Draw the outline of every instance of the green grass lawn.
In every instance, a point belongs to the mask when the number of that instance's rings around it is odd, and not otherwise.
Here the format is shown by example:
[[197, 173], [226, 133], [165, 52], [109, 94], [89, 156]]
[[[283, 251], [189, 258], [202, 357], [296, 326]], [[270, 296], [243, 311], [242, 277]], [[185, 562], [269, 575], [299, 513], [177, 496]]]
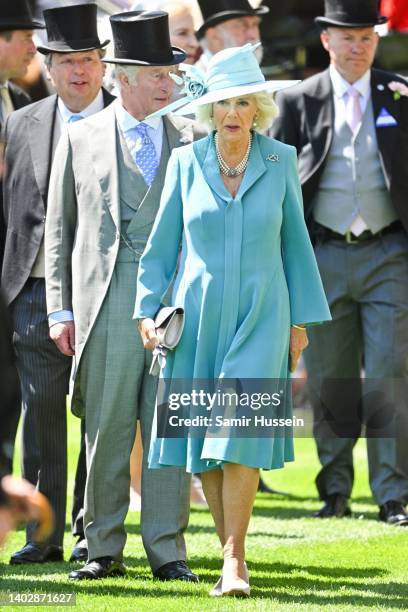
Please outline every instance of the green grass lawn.
[[[297, 460], [284, 469], [264, 474], [266, 480], [276, 488], [291, 493], [291, 497], [258, 495], [247, 541], [247, 558], [251, 576], [252, 594], [249, 600], [225, 599], [212, 600], [207, 593], [218, 578], [221, 565], [219, 547], [208, 511], [196, 507], [192, 508], [187, 539], [189, 564], [200, 576], [200, 584], [164, 583], [152, 580], [139, 535], [139, 513], [129, 513], [127, 521], [128, 537], [124, 558], [129, 571], [126, 577], [86, 583], [71, 583], [67, 576], [73, 566], [68, 563], [58, 563], [32, 567], [15, 567], [7, 565], [10, 553], [21, 547], [25, 540], [23, 530], [12, 535], [0, 555], [0, 590], [62, 593], [75, 592], [77, 605], [81, 610], [131, 610], [169, 611], [176, 610], [200, 611], [207, 610], [306, 610], [310, 612], [321, 610], [381, 610], [408, 609], [408, 528], [390, 527], [377, 521], [377, 508], [371, 499], [368, 486], [364, 441], [360, 442], [355, 449], [356, 481], [353, 494], [353, 518], [324, 520], [310, 519], [311, 512], [319, 507], [313, 482], [318, 466], [313, 440], [296, 440]], [[70, 492], [72, 488], [79, 432], [78, 420], [70, 417]], [[68, 517], [65, 549], [67, 558], [74, 542], [70, 534]]]

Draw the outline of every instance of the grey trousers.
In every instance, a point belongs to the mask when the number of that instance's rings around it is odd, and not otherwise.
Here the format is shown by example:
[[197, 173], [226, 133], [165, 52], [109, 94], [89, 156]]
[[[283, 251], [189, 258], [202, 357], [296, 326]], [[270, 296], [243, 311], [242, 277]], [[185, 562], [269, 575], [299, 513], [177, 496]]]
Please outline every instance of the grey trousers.
[[[17, 359], [16, 363], [21, 382], [22, 394], [22, 475], [34, 485], [50, 500], [55, 516], [55, 529], [49, 541], [52, 545], [62, 546], [66, 519], [67, 475], [67, 443], [66, 398], [68, 390], [71, 363], [71, 359], [63, 355], [50, 338], [46, 309], [45, 284], [44, 279], [29, 279], [22, 291], [12, 304], [11, 309], [13, 325], [13, 341]], [[35, 525], [30, 523], [27, 527], [27, 541], [32, 541]]]
[[[349, 497], [352, 490], [354, 476], [353, 463], [353, 448], [360, 434], [358, 426], [351, 426], [349, 436], [327, 436], [326, 422], [317, 399], [321, 390], [322, 381], [345, 379], [344, 387], [334, 383], [323, 399], [336, 422], [340, 423], [357, 410], [361, 410], [361, 421], [369, 419], [374, 395], [368, 393], [360, 406], [356, 398], [360, 392], [360, 375], [363, 367], [366, 379], [365, 386], [389, 386], [394, 379], [407, 389], [408, 371], [408, 236], [401, 230], [364, 243], [354, 244], [331, 240], [316, 245], [315, 252], [333, 319], [332, 323], [308, 328], [310, 344], [305, 353], [305, 360], [312, 391], [315, 415], [314, 432], [318, 453], [322, 468], [315, 480], [321, 499], [338, 492]], [[366, 436], [370, 486], [374, 497], [379, 506], [390, 500], [408, 502], [408, 470], [405, 458], [408, 441], [394, 433], [384, 437]], [[396, 405], [389, 405], [390, 411], [396, 409], [407, 415], [408, 397], [402, 393], [397, 400], [392, 392]]]
[[85, 347], [80, 363], [76, 382], [85, 410], [87, 459], [88, 476], [86, 485], [84, 522], [90, 560], [103, 556], [122, 559], [126, 538], [124, 523], [129, 507], [130, 473], [130, 456], [135, 437], [137, 419], [140, 420], [143, 447], [141, 529], [143, 543], [153, 571], [169, 562], [187, 558], [183, 533], [188, 525], [190, 477], [181, 469], [151, 470], [146, 466], [155, 404], [157, 381], [149, 372], [151, 353], [144, 350], [135, 322], [131, 319], [135, 299], [137, 266], [127, 248], [120, 250], [109, 289]]

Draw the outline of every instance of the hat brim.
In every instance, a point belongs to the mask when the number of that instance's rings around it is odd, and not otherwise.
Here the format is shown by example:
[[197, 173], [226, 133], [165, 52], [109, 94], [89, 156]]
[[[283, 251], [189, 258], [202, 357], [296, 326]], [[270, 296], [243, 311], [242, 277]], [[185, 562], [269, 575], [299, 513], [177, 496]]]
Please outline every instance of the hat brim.
[[331, 26], [345, 28], [359, 28], [374, 27], [378, 25], [382, 25], [388, 21], [388, 18], [384, 16], [379, 16], [376, 21], [364, 22], [346, 22], [328, 18], [324, 17], [315, 17], [315, 23], [322, 27], [329, 27]]
[[294, 86], [300, 83], [300, 80], [270, 80], [262, 83], [250, 84], [222, 89], [210, 92], [196, 99], [189, 102], [184, 106], [174, 112], [175, 115], [188, 115], [192, 113], [200, 106], [231, 98], [244, 96], [264, 91], [271, 93]]
[[68, 43], [59, 43], [46, 45], [37, 46], [37, 51], [45, 55], [52, 53], [70, 53], [83, 52], [100, 49], [107, 46], [110, 42], [110, 40], [105, 40], [104, 42], [96, 45], [88, 46], [82, 46], [79, 41], [78, 45], [74, 44], [74, 42]]
[[187, 56], [185, 52], [181, 49], [177, 47], [171, 47], [173, 55], [171, 62], [167, 61], [153, 62], [145, 60], [141, 60], [124, 58], [103, 58], [102, 62], [115, 64], [128, 65], [151, 66], [169, 66], [176, 65], [183, 62]]
[[209, 27], [213, 27], [220, 23], [231, 19], [248, 16], [260, 16], [269, 13], [269, 7], [262, 5], [257, 8], [250, 11], [240, 10], [236, 10], [222, 11], [213, 15], [206, 20], [204, 22], [198, 30], [197, 29], [196, 36], [201, 39], [205, 34], [205, 32]]
[[27, 22], [27, 21], [20, 22], [16, 21], [12, 22], [2, 22], [0, 19], [0, 31], [24, 30], [45, 29], [45, 24], [35, 21], [31, 21]]

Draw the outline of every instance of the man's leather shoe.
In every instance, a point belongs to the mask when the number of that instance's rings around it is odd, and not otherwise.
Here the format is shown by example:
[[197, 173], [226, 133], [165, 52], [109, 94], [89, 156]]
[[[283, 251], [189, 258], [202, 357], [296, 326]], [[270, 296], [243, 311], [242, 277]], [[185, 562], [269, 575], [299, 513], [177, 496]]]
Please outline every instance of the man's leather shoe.
[[348, 498], [341, 494], [332, 494], [326, 498], [324, 506], [319, 510], [313, 513], [313, 516], [319, 518], [328, 518], [335, 517], [340, 518], [351, 515], [351, 510], [348, 504]]
[[174, 580], [180, 580], [194, 582], [198, 582], [199, 580], [198, 576], [191, 571], [185, 562], [185, 561], [180, 560], [178, 561], [170, 562], [162, 566], [153, 573], [154, 577], [159, 579], [163, 581]]
[[80, 538], [77, 542], [74, 548], [73, 548], [71, 556], [69, 560], [71, 562], [86, 562], [88, 558], [88, 551], [87, 542], [85, 538]]
[[41, 546], [28, 542], [23, 548], [12, 555], [10, 559], [10, 564], [13, 565], [29, 564], [51, 562], [63, 561], [63, 548], [55, 545]]
[[69, 574], [69, 578], [73, 580], [93, 580], [113, 576], [122, 576], [126, 574], [126, 569], [123, 563], [114, 559], [108, 555], [104, 557], [96, 558], [86, 564], [85, 566], [78, 570], [73, 571]]
[[402, 526], [408, 525], [408, 515], [402, 503], [392, 500], [391, 500], [380, 506], [379, 519], [391, 525]]

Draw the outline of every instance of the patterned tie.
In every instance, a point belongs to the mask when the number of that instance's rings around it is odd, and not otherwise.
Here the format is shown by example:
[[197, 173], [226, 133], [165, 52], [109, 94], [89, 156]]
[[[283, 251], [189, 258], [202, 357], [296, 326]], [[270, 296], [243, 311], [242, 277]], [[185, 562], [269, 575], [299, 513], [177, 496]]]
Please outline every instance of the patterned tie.
[[10, 114], [14, 109], [13, 105], [7, 85], [2, 85], [0, 88], [0, 122], [4, 122]]
[[134, 158], [142, 174], [147, 185], [150, 186], [153, 182], [159, 166], [154, 145], [147, 133], [148, 124], [141, 122], [134, 129], [140, 140], [136, 145], [134, 152], [135, 153]]
[[350, 86], [347, 91], [348, 95], [346, 106], [346, 120], [353, 134], [356, 133], [361, 123], [362, 117], [362, 112], [360, 102], [360, 94], [357, 89], [352, 86]]
[[85, 118], [82, 115], [78, 114], [72, 114], [69, 119], [68, 122], [69, 123], [74, 123], [83, 119]]

